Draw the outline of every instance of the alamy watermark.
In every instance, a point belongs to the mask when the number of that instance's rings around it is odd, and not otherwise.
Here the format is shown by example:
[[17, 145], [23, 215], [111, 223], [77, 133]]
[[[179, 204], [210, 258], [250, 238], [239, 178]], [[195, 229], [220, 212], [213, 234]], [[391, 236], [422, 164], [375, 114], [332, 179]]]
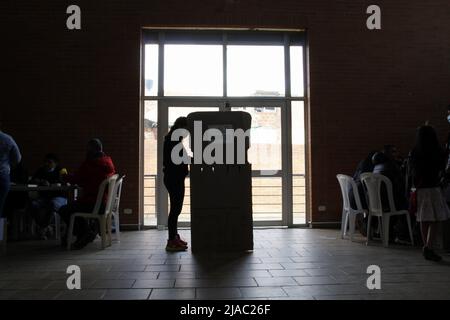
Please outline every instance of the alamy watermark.
[[[189, 130], [180, 128], [173, 131], [171, 135], [171, 140], [180, 142], [172, 149], [171, 156], [172, 162], [177, 165], [182, 164], [205, 164], [209, 165], [218, 164], [246, 164], [246, 156], [247, 142], [250, 138], [250, 129], [245, 131], [242, 129], [225, 129], [225, 133], [217, 128], [209, 128], [203, 132], [202, 121], [194, 121], [194, 125], [193, 132], [191, 136], [191, 143], [194, 147], [193, 154], [193, 158], [189, 157], [185, 148], [180, 140], [190, 135]], [[203, 142], [211, 142], [206, 146], [203, 150]]]
[[367, 267], [367, 269], [366, 273], [370, 275], [366, 281], [366, 285], [369, 290], [380, 290], [381, 288], [381, 270], [379, 266], [377, 265], [371, 265]]
[[73, 289], [80, 290], [81, 288], [81, 270], [79, 266], [77, 265], [71, 265], [67, 267], [66, 273], [71, 275], [67, 278], [66, 285], [69, 290], [75, 290]]
[[[77, 5], [73, 5], [68, 6], [65, 13], [70, 15], [66, 21], [66, 26], [68, 30], [81, 30], [81, 8]], [[369, 5], [366, 10], [366, 14], [370, 14], [366, 21], [366, 27], [370, 30], [381, 30], [381, 8], [377, 5]]]

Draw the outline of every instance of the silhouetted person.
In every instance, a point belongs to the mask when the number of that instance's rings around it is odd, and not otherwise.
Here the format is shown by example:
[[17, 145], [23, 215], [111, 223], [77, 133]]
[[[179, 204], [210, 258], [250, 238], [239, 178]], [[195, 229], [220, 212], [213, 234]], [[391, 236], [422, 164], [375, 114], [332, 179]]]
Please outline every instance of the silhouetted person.
[[423, 253], [426, 260], [439, 261], [443, 259], [433, 251], [433, 242], [435, 239], [437, 223], [450, 219], [450, 212], [443, 196], [441, 188], [441, 175], [445, 169], [446, 165], [446, 153], [440, 145], [434, 128], [428, 125], [420, 126], [417, 132], [415, 145], [411, 153], [411, 164], [415, 187], [417, 188], [417, 220], [420, 224], [424, 244]]
[[395, 163], [400, 167], [402, 166], [403, 162], [403, 160], [400, 153], [398, 149], [395, 145], [384, 145], [383, 150], [382, 152], [387, 156], [389, 160], [394, 162]]
[[[40, 192], [37, 198], [31, 200], [29, 204], [29, 209], [30, 213], [36, 222], [39, 228], [40, 237], [45, 240], [49, 231], [49, 226], [56, 212], [58, 212], [61, 207], [67, 204], [67, 199], [63, 192], [47, 191], [45, 192]], [[32, 178], [31, 183], [40, 185], [41, 186], [49, 186], [57, 184], [63, 184], [62, 176], [65, 171], [59, 164], [59, 158], [54, 154], [47, 154], [44, 159], [44, 165], [38, 169]]]
[[[115, 173], [115, 168], [111, 158], [104, 153], [102, 143], [98, 138], [88, 141], [86, 159], [75, 174], [67, 176], [66, 181], [81, 187], [81, 196], [74, 202], [62, 207], [59, 212], [62, 218], [68, 227], [71, 215], [77, 212], [81, 212], [88, 213], [93, 211], [96, 201], [100, 184], [106, 179]], [[75, 219], [73, 234], [78, 238], [71, 246], [75, 249], [81, 249], [94, 240], [98, 232], [97, 228], [91, 228], [86, 219], [79, 217]], [[62, 245], [64, 248], [67, 244], [67, 233], [62, 239]], [[100, 211], [104, 211], [106, 199], [106, 194], [103, 200], [103, 205]]]
[[[176, 129], [186, 129], [187, 125], [187, 121], [186, 117], [181, 117], [177, 119], [164, 139], [163, 158], [163, 163], [164, 183], [168, 191], [170, 200], [170, 209], [168, 219], [168, 226], [169, 236], [166, 247], [166, 251], [182, 251], [187, 249], [187, 243], [181, 239], [177, 232], [178, 217], [182, 210], [185, 191], [185, 178], [189, 172], [187, 163], [175, 164], [172, 157], [172, 152], [175, 146], [183, 142], [182, 141], [183, 137], [180, 137], [178, 141], [172, 141], [172, 135]], [[186, 150], [184, 148], [180, 151], [186, 154]], [[175, 156], [181, 157], [181, 153]]]
[[[405, 195], [404, 186], [405, 188], [404, 179], [401, 170], [394, 156], [388, 156], [389, 154], [385, 148], [384, 152], [378, 152], [373, 157], [374, 168], [373, 173], [381, 174], [387, 177], [391, 181], [394, 201], [395, 208], [390, 208], [393, 210], [408, 210], [408, 201]], [[390, 241], [396, 241], [404, 239], [408, 239], [409, 235], [408, 231], [406, 218], [403, 216], [392, 216], [390, 219], [390, 232], [389, 230]], [[381, 198], [383, 210], [386, 211], [389, 206], [388, 196], [386, 186], [382, 183], [381, 190]]]
[[[445, 195], [447, 203], [450, 205], [450, 131], [447, 136], [447, 142], [446, 140], [445, 150], [447, 159], [447, 163], [444, 177], [445, 189]], [[450, 125], [450, 105], [448, 105], [447, 110], [447, 120]]]
[[3, 218], [5, 215], [3, 210], [5, 203], [10, 187], [10, 178], [11, 168], [14, 168], [21, 160], [21, 154], [19, 148], [14, 140], [11, 136], [6, 134], [1, 131], [1, 122], [0, 124], [0, 218]]
[[[400, 168], [396, 162], [396, 161], [388, 157], [385, 153], [379, 152], [373, 156], [373, 162], [374, 166], [373, 173], [381, 174], [389, 178], [392, 184], [395, 205], [397, 210], [407, 210], [408, 206], [407, 199], [405, 198], [404, 183], [404, 179], [401, 172]], [[388, 207], [387, 191], [382, 186], [382, 203], [384, 208]]]

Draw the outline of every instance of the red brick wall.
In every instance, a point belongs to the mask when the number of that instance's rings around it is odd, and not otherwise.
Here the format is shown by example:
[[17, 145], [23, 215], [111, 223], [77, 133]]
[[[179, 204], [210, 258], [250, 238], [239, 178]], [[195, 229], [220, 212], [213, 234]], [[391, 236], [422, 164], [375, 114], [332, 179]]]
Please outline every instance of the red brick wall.
[[[310, 206], [313, 222], [336, 221], [340, 214], [341, 200], [335, 173], [351, 173], [359, 160], [370, 151], [386, 143], [397, 144], [404, 153], [410, 148], [416, 126], [429, 119], [437, 128], [442, 139], [447, 133], [445, 107], [450, 101], [450, 2], [446, 0], [424, 1], [420, 0], [374, 1], [382, 8], [382, 31], [368, 31], [365, 26], [367, 6], [374, 2], [363, 0], [326, 1], [322, 0], [237, 0], [183, 1], [175, 0], [153, 1], [146, 0], [42, 1], [3, 0], [0, 5], [2, 75], [3, 81], [1, 111], [5, 130], [14, 135], [23, 150], [25, 160], [30, 167], [36, 167], [45, 151], [59, 152], [69, 168], [75, 168], [83, 158], [85, 142], [95, 135], [104, 141], [105, 151], [113, 157], [119, 171], [127, 175], [122, 208], [133, 208], [134, 215], [121, 217], [123, 223], [137, 223], [139, 192], [139, 130], [140, 30], [143, 26], [220, 26], [302, 28], [308, 28], [310, 60], [310, 197]], [[65, 10], [69, 4], [78, 4], [82, 10], [82, 31], [68, 31], [65, 26], [66, 17]], [[327, 205], [327, 212], [317, 212], [318, 205]]]

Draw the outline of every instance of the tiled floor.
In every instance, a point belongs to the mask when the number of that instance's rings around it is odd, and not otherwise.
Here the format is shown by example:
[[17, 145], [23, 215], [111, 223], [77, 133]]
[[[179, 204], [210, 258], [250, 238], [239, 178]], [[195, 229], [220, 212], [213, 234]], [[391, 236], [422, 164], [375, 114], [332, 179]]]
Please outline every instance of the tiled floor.
[[[405, 246], [384, 248], [377, 244], [366, 246], [361, 238], [352, 243], [348, 240], [340, 240], [338, 230], [300, 229], [255, 229], [255, 252], [240, 255], [211, 253], [207, 256], [194, 256], [190, 251], [181, 253], [167, 253], [163, 250], [167, 233], [155, 230], [122, 233], [122, 241], [105, 250], [100, 250], [98, 241], [81, 251], [68, 252], [59, 248], [56, 242], [50, 241], [10, 243], [7, 255], [0, 258], [0, 299], [450, 299], [450, 255], [444, 254], [444, 262], [438, 264], [426, 261], [422, 257], [419, 249]], [[68, 290], [66, 284], [67, 277], [66, 270], [69, 265], [78, 265], [81, 269], [81, 290]], [[381, 269], [381, 290], [369, 290], [365, 284], [369, 276], [366, 272], [369, 265], [378, 265]], [[189, 230], [181, 230], [182, 236], [189, 240]]]

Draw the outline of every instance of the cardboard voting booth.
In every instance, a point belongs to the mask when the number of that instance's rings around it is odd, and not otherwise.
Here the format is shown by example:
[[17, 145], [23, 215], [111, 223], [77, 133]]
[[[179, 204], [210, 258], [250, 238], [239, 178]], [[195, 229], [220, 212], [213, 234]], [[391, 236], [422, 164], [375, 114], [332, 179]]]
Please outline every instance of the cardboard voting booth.
[[[238, 138], [227, 135], [227, 131], [242, 129], [241, 132], [249, 132], [251, 125], [251, 116], [245, 112], [195, 112], [188, 115], [188, 129], [191, 135], [191, 149], [194, 154], [190, 169], [191, 201], [191, 244], [193, 253], [213, 250], [216, 251], [232, 252], [253, 250], [252, 190], [251, 165], [247, 160], [247, 154], [250, 143], [249, 134], [243, 144], [238, 142]], [[219, 141], [223, 147], [220, 156], [223, 160], [211, 164], [204, 157], [199, 161], [199, 153], [204, 151], [212, 142], [207, 140], [199, 139], [198, 134], [205, 138], [208, 129], [214, 129], [223, 133], [223, 140]], [[201, 124], [201, 131], [198, 125]]]

